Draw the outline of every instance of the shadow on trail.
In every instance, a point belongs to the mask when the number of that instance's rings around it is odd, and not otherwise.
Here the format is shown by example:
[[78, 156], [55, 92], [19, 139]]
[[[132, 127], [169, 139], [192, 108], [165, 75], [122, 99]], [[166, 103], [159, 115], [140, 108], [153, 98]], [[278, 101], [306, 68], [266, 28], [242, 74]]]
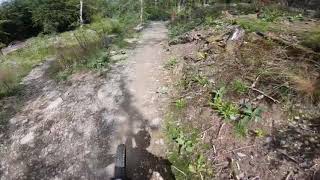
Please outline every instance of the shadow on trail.
[[308, 169], [314, 166], [315, 164], [314, 160], [320, 157], [320, 117], [312, 119], [305, 119], [297, 120], [291, 123], [287, 126], [277, 129], [274, 133], [274, 140], [270, 148], [271, 151], [278, 151], [278, 158], [281, 160], [285, 159], [294, 163], [300, 167], [298, 168]]
[[[163, 179], [168, 180], [175, 179], [173, 174], [171, 170], [171, 163], [167, 160], [150, 153], [147, 149], [150, 145], [151, 141], [151, 137], [147, 129], [155, 130], [158, 129], [154, 127], [150, 127], [149, 122], [133, 104], [133, 96], [126, 87], [126, 83], [124, 79], [121, 79], [120, 89], [123, 93], [124, 101], [120, 104], [123, 111], [127, 113], [129, 120], [129, 131], [127, 134], [126, 144], [127, 152], [127, 174], [130, 179], [135, 180], [148, 180], [157, 172]], [[140, 132], [134, 133], [134, 128], [137, 123], [140, 124], [139, 131]]]

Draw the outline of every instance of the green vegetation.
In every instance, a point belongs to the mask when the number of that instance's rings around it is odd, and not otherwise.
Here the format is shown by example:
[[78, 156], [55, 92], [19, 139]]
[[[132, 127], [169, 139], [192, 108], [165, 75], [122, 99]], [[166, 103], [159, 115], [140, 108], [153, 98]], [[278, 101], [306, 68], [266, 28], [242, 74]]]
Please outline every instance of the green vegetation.
[[214, 92], [214, 96], [210, 104], [222, 117], [224, 119], [229, 121], [234, 124], [235, 132], [239, 135], [243, 137], [247, 136], [248, 132], [248, 128], [251, 122], [256, 122], [261, 119], [262, 109], [258, 107], [254, 108], [251, 104], [247, 104], [240, 106], [240, 107], [233, 103], [225, 100], [224, 101], [223, 97], [225, 93], [225, 88], [223, 87]]
[[229, 120], [234, 120], [236, 119], [238, 114], [239, 114], [239, 110], [237, 106], [230, 102], [223, 100], [223, 97], [225, 93], [225, 88], [223, 87], [218, 90], [214, 92], [214, 96], [210, 104], [213, 108], [217, 110], [217, 111], [224, 119]]
[[186, 107], [187, 105], [187, 104], [186, 100], [182, 98], [183, 99], [180, 99], [176, 101], [175, 100], [175, 104], [176, 108], [180, 110]]
[[303, 45], [308, 47], [312, 49], [317, 52], [320, 52], [320, 30], [318, 29], [319, 30], [314, 30], [306, 33], [303, 35], [303, 39], [302, 43]]
[[166, 63], [164, 67], [167, 69], [169, 69], [169, 70], [174, 68], [178, 63], [177, 59], [174, 57], [173, 57], [169, 59], [167, 63]]
[[170, 152], [168, 153], [168, 157], [171, 163], [173, 164], [172, 169], [176, 176], [176, 179], [189, 179], [193, 178], [198, 179], [202, 179], [205, 177], [210, 177], [213, 172], [212, 168], [206, 159], [204, 155], [204, 151], [208, 149], [201, 141], [198, 131], [194, 128], [189, 127], [180, 125], [175, 120], [174, 122], [174, 117], [168, 117], [166, 125], [166, 131], [167, 139], [169, 142], [170, 148]]
[[193, 75], [192, 77], [192, 81], [193, 81], [200, 84], [201, 86], [205, 86], [209, 85], [209, 81], [207, 77], [203, 76], [204, 75], [196, 74], [198, 75]]
[[245, 84], [240, 80], [235, 80], [232, 84], [232, 90], [233, 90], [238, 93], [241, 94], [247, 93], [249, 89], [247, 85]]
[[257, 19], [237, 19], [236, 22], [238, 24], [242, 27], [249, 32], [265, 32], [270, 30], [271, 28], [271, 23], [269, 22], [264, 21]]

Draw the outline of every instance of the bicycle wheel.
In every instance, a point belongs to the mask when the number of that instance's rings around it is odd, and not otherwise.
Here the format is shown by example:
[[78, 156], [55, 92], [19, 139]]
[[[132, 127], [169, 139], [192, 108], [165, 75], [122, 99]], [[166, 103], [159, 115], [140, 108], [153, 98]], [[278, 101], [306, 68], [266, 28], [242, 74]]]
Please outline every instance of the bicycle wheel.
[[117, 148], [115, 164], [115, 178], [122, 179], [126, 179], [126, 148], [124, 144], [122, 144], [117, 147]]

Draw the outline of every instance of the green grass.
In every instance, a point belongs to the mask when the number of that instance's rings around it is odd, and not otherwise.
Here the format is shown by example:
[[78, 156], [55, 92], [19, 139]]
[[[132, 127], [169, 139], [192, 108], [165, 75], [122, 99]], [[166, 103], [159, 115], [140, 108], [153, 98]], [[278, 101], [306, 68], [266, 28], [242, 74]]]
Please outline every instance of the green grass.
[[183, 125], [174, 120], [176, 115], [170, 115], [166, 120], [166, 131], [165, 131], [170, 151], [168, 154], [168, 158], [172, 164], [172, 169], [175, 175], [176, 179], [201, 179], [201, 176], [211, 177], [213, 172], [212, 168], [203, 153], [209, 148], [201, 142], [200, 134], [198, 130], [194, 127], [190, 127], [186, 124]]
[[241, 94], [247, 93], [249, 89], [248, 87], [245, 83], [240, 80], [235, 80], [232, 84], [232, 90], [233, 90], [238, 93]]
[[127, 28], [132, 26], [138, 20], [124, 18], [120, 21], [109, 19], [99, 19], [91, 24], [85, 25], [81, 28], [72, 31], [66, 32], [56, 35], [42, 35], [26, 40], [26, 47], [6, 55], [0, 56], [0, 70], [4, 73], [0, 73], [0, 97], [13, 95], [17, 88], [22, 78], [30, 72], [34, 66], [49, 58], [57, 58], [59, 62], [51, 69], [52, 75], [55, 74], [53, 77], [60, 80], [67, 79], [67, 77], [74, 72], [75, 67], [95, 69], [100, 69], [104, 67], [109, 63], [108, 58], [102, 53], [107, 51], [101, 47], [106, 36], [110, 34], [117, 34], [117, 36], [114, 40], [113, 44], [123, 44], [123, 38], [130, 34], [132, 32]]
[[182, 98], [183, 99], [179, 99], [175, 101], [175, 107], [180, 110], [185, 108], [187, 105], [187, 104], [186, 100]]
[[203, 76], [204, 75], [196, 74], [198, 75], [193, 75], [192, 77], [192, 81], [193, 81], [201, 85], [201, 86], [205, 86], [209, 85], [209, 81], [207, 77]]
[[170, 58], [166, 64], [164, 66], [165, 68], [170, 70], [174, 68], [178, 63], [178, 62], [177, 58], [173, 57], [171, 58]]
[[302, 45], [303, 45], [312, 49], [317, 52], [320, 52], [320, 30], [318, 29], [314, 30], [313, 30], [304, 34], [303, 35]]
[[225, 88], [223, 87], [218, 90], [214, 92], [214, 96], [210, 104], [224, 119], [229, 120], [235, 120], [236, 118], [239, 114], [239, 110], [237, 106], [231, 102], [229, 102], [223, 99], [223, 97], [225, 93]]
[[271, 27], [271, 23], [269, 22], [264, 21], [257, 19], [239, 19], [235, 21], [238, 24], [243, 28], [249, 32], [266, 32], [272, 29]]

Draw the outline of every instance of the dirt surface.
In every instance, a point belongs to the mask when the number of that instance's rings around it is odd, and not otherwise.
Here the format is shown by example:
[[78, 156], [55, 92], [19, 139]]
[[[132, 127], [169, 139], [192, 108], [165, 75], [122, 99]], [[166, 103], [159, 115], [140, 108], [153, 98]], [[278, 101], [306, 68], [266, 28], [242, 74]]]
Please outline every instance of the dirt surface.
[[[310, 103], [304, 95], [295, 94], [294, 98], [290, 101], [293, 105], [287, 105], [288, 101], [282, 100], [278, 104], [263, 96], [259, 99], [260, 94], [249, 90], [245, 93], [239, 93], [234, 90], [233, 82], [242, 78], [242, 83], [250, 86], [254, 83], [257, 88], [267, 92], [271, 92], [268, 88], [275, 82], [268, 80], [263, 80], [263, 75], [257, 80], [251, 68], [257, 69], [264, 63], [258, 59], [267, 58], [268, 65], [265, 69], [275, 66], [290, 67], [290, 70], [296, 70], [290, 66], [300, 57], [292, 55], [288, 49], [276, 44], [265, 50], [265, 54], [258, 56], [264, 49], [262, 38], [246, 32], [244, 45], [234, 48], [239, 51], [233, 54], [228, 51], [228, 45], [222, 36], [231, 34], [227, 28], [215, 29], [204, 29], [196, 29], [181, 36], [189, 41], [175, 43], [170, 48], [171, 56], [176, 58], [178, 62], [172, 73], [173, 82], [183, 82], [176, 86], [174, 98], [179, 98], [183, 97], [187, 104], [184, 110], [178, 112], [178, 116], [182, 116], [179, 123], [190, 126], [201, 131], [201, 143], [209, 145], [209, 150], [205, 149], [204, 153], [215, 170], [214, 176], [207, 179], [230, 179], [249, 180], [267, 179], [273, 180], [284, 179], [288, 180], [299, 179], [318, 179], [319, 165], [320, 134], [319, 123], [319, 102]], [[235, 126], [233, 120], [225, 119], [208, 102], [212, 101], [213, 92], [221, 87], [226, 87], [227, 91], [222, 101], [228, 101], [241, 106], [246, 103], [264, 109], [260, 119], [247, 125], [246, 136], [241, 136]], [[294, 65], [298, 68], [308, 67], [309, 65], [304, 57], [301, 65]], [[305, 74], [317, 76], [317, 72], [313, 75], [315, 68], [312, 66]], [[254, 59], [252, 64], [245, 62], [249, 59], [246, 53], [251, 57], [259, 57]], [[270, 94], [281, 100], [281, 95], [277, 97], [274, 89]], [[279, 52], [288, 55], [284, 58], [280, 57]], [[273, 75], [274, 79], [282, 77], [278, 75]], [[282, 59], [273, 61], [277, 57]], [[192, 38], [194, 37], [205, 37], [203, 38]], [[278, 62], [286, 64], [282, 65]]]
[[[163, 22], [153, 22], [143, 31], [139, 42], [133, 50], [128, 50], [128, 59], [113, 64], [111, 70], [104, 76], [98, 73], [82, 72], [74, 75], [65, 83], [58, 83], [48, 78], [46, 72], [54, 60], [50, 60], [35, 68], [22, 82], [24, 89], [23, 94], [16, 99], [12, 98], [1, 100], [3, 104], [1, 108], [11, 110], [5, 117], [10, 117], [0, 133], [1, 142], [0, 151], [0, 180], [13, 179], [110, 179], [113, 174], [114, 155], [118, 144], [127, 143], [128, 169], [129, 176], [133, 179], [172, 179], [172, 174], [170, 170], [168, 161], [163, 158], [165, 147], [161, 131], [162, 115], [163, 109], [159, 108], [166, 102], [165, 81], [166, 75], [162, 67], [165, 55], [162, 44], [167, 39], [167, 30]], [[18, 110], [13, 111], [12, 102], [21, 104]]]

